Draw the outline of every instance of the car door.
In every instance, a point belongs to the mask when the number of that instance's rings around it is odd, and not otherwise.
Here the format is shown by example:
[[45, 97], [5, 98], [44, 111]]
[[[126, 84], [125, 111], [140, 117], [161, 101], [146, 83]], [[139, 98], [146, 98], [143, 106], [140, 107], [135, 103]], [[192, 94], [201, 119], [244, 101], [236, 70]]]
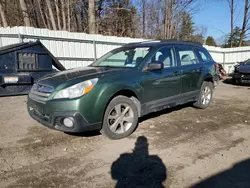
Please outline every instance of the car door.
[[[215, 77], [213, 78], [217, 78], [218, 74], [215, 66], [215, 63], [208, 51], [205, 48], [201, 47], [197, 47], [196, 49], [196, 53], [198, 56], [201, 63], [204, 67], [202, 74], [202, 78], [204, 77], [206, 72], [208, 71], [207, 68], [210, 67], [210, 68], [213, 67], [209, 72], [213, 74], [211, 75]], [[204, 80], [202, 79], [199, 80], [201, 81], [197, 83], [199, 89], [202, 85]]]
[[149, 112], [154, 110], [159, 107], [166, 106], [172, 103], [174, 103], [180, 99], [181, 85], [181, 76], [180, 67], [177, 66], [176, 56], [175, 55], [174, 48], [170, 46], [164, 46], [157, 50], [157, 51], [150, 59], [148, 63], [155, 62], [161, 62], [164, 64], [164, 68], [160, 70], [145, 70], [144, 72], [143, 81], [142, 85], [144, 89], [143, 94], [143, 102]]
[[202, 82], [203, 76], [204, 66], [200, 61], [197, 54], [196, 55], [196, 51], [192, 46], [180, 45], [176, 47], [177, 59], [178, 60], [181, 67], [182, 76], [181, 77], [181, 88], [182, 86], [181, 92], [183, 96], [183, 100], [191, 100], [196, 97], [199, 94], [200, 90], [200, 83]]

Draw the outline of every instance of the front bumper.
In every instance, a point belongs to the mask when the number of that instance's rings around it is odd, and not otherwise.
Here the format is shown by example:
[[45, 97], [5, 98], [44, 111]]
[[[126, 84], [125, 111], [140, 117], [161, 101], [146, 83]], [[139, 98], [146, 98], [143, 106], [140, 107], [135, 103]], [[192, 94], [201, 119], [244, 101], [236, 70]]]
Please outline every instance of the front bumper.
[[[29, 97], [28, 98], [27, 106], [29, 114], [33, 119], [34, 119], [43, 125], [49, 128], [65, 132], [70, 132], [74, 133], [81, 132], [96, 130], [100, 130], [101, 128], [101, 122], [95, 123], [90, 124], [78, 111], [69, 108], [68, 110], [60, 111], [51, 111], [45, 110], [47, 104], [43, 104], [33, 100]], [[65, 118], [70, 118], [73, 120], [74, 124], [72, 128], [66, 127], [63, 123], [63, 119]]]
[[233, 78], [238, 81], [242, 83], [250, 83], [250, 74], [238, 73], [234, 73]]

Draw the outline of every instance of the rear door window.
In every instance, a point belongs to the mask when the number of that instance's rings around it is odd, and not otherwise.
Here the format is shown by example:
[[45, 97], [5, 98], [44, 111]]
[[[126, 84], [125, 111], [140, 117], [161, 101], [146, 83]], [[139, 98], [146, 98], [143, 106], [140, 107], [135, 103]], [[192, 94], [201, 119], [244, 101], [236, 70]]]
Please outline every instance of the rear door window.
[[199, 62], [198, 58], [197, 57], [193, 48], [187, 47], [178, 46], [176, 49], [177, 49], [177, 55], [178, 55], [180, 60], [181, 66], [189, 65], [198, 64]]

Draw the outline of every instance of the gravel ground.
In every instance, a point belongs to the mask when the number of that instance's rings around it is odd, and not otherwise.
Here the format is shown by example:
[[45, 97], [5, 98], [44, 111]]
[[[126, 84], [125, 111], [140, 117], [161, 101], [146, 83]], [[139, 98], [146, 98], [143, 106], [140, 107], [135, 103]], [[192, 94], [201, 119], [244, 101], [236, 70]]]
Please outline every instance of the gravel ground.
[[250, 115], [250, 88], [246, 86], [236, 87], [232, 85], [221, 83], [215, 91], [213, 104], [207, 109], [203, 110], [196, 109], [188, 105], [181, 106], [143, 117], [140, 121], [138, 128], [130, 137], [116, 141], [109, 140], [95, 132], [74, 135], [70, 135], [43, 127], [28, 116], [26, 109], [26, 96], [0, 98], [0, 187], [14, 188], [18, 187], [51, 188], [106, 187], [174, 187], [178, 188], [183, 187], [250, 187]]

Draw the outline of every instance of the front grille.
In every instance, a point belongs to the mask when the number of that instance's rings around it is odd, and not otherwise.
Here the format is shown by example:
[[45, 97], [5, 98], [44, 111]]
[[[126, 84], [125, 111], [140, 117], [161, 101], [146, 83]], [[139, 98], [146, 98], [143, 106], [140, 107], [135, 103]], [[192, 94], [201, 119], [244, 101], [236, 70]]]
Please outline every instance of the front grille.
[[244, 78], [249, 79], [250, 79], [250, 74], [245, 73], [241, 75], [245, 75], [243, 77], [244, 80]]
[[39, 84], [34, 84], [29, 94], [29, 97], [34, 100], [38, 102], [45, 103], [48, 99], [48, 98], [53, 91], [54, 91], [53, 87], [43, 85]]

